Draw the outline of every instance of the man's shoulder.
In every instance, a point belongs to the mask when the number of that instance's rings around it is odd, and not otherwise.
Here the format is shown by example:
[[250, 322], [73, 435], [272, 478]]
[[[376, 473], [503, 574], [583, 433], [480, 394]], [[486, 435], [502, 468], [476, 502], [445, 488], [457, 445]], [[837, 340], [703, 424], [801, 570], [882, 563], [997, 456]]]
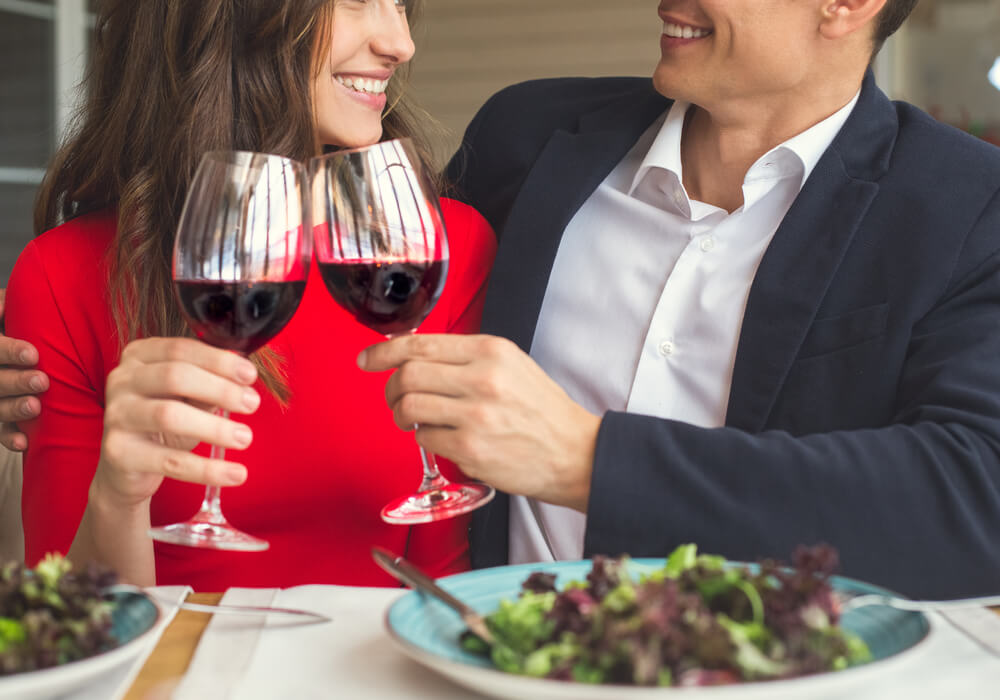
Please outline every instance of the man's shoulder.
[[552, 113], [577, 115], [600, 107], [607, 103], [640, 95], [652, 94], [654, 90], [651, 79], [647, 77], [567, 77], [528, 80], [506, 87], [493, 95], [483, 108], [503, 111], [514, 109], [523, 114], [525, 110], [531, 113]]
[[1000, 188], [1000, 148], [955, 127], [940, 121], [913, 105], [903, 102], [894, 102], [899, 128], [894, 150], [901, 164], [910, 167], [911, 161], [923, 163], [925, 167], [933, 170], [939, 177], [952, 174], [960, 175], [963, 180], [980, 178], [985, 187]]

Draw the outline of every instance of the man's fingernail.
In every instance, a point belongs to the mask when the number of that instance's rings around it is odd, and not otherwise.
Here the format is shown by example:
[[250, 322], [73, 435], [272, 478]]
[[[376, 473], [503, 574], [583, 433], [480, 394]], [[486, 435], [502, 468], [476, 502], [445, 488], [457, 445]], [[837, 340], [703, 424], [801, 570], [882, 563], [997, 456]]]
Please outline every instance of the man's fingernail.
[[19, 405], [19, 410], [22, 416], [29, 417], [34, 415], [31, 402], [26, 399], [21, 401]]
[[246, 468], [241, 465], [232, 465], [227, 468], [225, 476], [230, 484], [237, 485], [241, 484], [246, 480], [247, 474]]
[[22, 364], [28, 364], [33, 362], [33, 357], [30, 351], [26, 349], [22, 349], [18, 355], [19, 359]]
[[34, 391], [39, 392], [44, 389], [44, 383], [42, 379], [37, 376], [33, 376], [29, 381], [29, 387]]
[[357, 363], [358, 367], [362, 369], [366, 369], [367, 365], [368, 355], [368, 350], [364, 349], [358, 354], [357, 359]]

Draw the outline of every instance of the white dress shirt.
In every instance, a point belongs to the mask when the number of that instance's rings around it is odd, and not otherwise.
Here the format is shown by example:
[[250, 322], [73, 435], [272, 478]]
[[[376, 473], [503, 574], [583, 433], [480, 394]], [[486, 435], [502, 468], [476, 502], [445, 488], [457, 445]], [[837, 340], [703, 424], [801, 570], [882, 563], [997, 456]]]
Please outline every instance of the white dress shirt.
[[[733, 212], [689, 198], [683, 185], [680, 142], [688, 103], [677, 102], [651, 126], [576, 213], [563, 234], [544, 296], [530, 355], [576, 402], [597, 415], [611, 409], [672, 419], [703, 427], [724, 426], [737, 345], [749, 290], [760, 261], [777, 228], [817, 162], [846, 121], [857, 100], [858, 95], [833, 115], [769, 151], [753, 164], [743, 180], [743, 206]], [[582, 558], [586, 516], [574, 510], [540, 503], [518, 496], [511, 499], [509, 563]]]

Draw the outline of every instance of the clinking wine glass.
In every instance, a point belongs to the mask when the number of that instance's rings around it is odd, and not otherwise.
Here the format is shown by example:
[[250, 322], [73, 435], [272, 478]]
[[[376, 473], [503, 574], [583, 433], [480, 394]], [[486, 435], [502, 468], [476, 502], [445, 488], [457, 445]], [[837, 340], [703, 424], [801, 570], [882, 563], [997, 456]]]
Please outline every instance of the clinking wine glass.
[[[177, 230], [173, 255], [173, 283], [182, 313], [196, 336], [205, 342], [246, 356], [268, 343], [291, 319], [304, 293], [311, 256], [311, 235], [307, 207], [308, 181], [303, 164], [278, 156], [247, 152], [218, 151], [205, 154], [191, 183]], [[221, 510], [220, 487], [208, 485], [200, 510], [188, 521], [149, 529], [150, 536], [156, 540], [195, 547], [242, 551], [267, 550], [268, 542], [240, 531], [228, 523]], [[211, 458], [224, 460], [225, 448], [212, 445]], [[216, 414], [228, 418], [228, 411], [216, 409]]]
[[[362, 324], [389, 337], [413, 333], [435, 305], [444, 287], [449, 260], [447, 237], [439, 203], [417, 153], [409, 139], [397, 139], [362, 148], [334, 152], [311, 160], [314, 243], [319, 271], [332, 297]], [[451, 483], [440, 473], [434, 455], [418, 445], [423, 465], [423, 480], [415, 493], [392, 501], [381, 510], [382, 520], [397, 524], [423, 523], [463, 514], [491, 501], [495, 489], [482, 483]]]

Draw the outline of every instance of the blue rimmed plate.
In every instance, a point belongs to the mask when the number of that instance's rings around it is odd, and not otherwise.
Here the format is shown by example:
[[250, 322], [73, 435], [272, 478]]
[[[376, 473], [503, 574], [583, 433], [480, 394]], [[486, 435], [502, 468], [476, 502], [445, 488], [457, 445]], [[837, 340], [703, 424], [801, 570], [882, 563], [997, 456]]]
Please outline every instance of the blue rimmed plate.
[[0, 677], [0, 698], [16, 698], [20, 700], [54, 697], [85, 686], [107, 672], [133, 659], [145, 648], [145, 642], [161, 617], [160, 609], [147, 594], [131, 593], [116, 593], [111, 597], [112, 607], [112, 626], [116, 641], [115, 646], [98, 654], [54, 667]]
[[[871, 663], [837, 672], [785, 680], [699, 688], [647, 688], [627, 686], [595, 686], [519, 676], [496, 670], [488, 659], [463, 651], [458, 641], [465, 627], [456, 614], [441, 603], [417, 592], [409, 592], [396, 601], [386, 613], [386, 625], [390, 636], [402, 651], [423, 665], [470, 689], [497, 698], [552, 700], [629, 700], [695, 697], [699, 700], [800, 697], [802, 693], [818, 690], [843, 692], [864, 683], [913, 650], [932, 632], [930, 622], [924, 615], [875, 606], [856, 609], [843, 615], [841, 625], [862, 638], [869, 646], [873, 659]], [[580, 561], [517, 565], [474, 571], [440, 579], [440, 585], [481, 613], [487, 614], [498, 608], [500, 600], [516, 598], [525, 579], [534, 571], [545, 571], [557, 574], [557, 585], [585, 578], [591, 567], [591, 561]], [[834, 577], [834, 589], [846, 592], [885, 593], [884, 589], [848, 578]], [[663, 559], [634, 559], [629, 568], [635, 574], [662, 567]]]

